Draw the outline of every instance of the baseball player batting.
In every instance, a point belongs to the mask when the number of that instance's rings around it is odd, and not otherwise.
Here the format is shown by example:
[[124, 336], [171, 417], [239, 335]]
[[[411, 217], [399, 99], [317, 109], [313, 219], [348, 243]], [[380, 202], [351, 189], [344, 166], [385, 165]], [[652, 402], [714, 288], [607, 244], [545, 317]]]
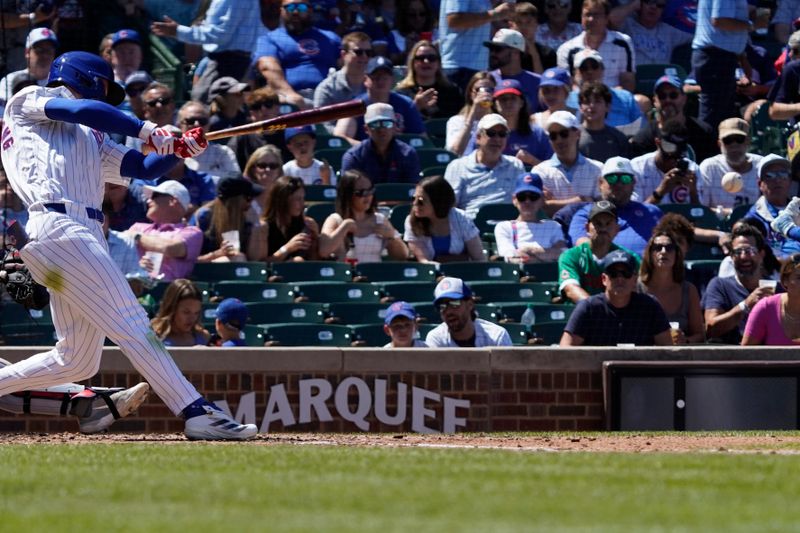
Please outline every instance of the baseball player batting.
[[[183, 375], [150, 327], [146, 314], [108, 252], [101, 225], [103, 215], [99, 208], [103, 198], [105, 182], [128, 183], [124, 177], [156, 178], [172, 168], [179, 158], [195, 157], [208, 146], [199, 127], [177, 138], [152, 123], [129, 117], [113, 107], [124, 99], [123, 89], [115, 83], [111, 67], [98, 56], [84, 52], [68, 52], [54, 60], [46, 87], [28, 86], [8, 100], [0, 142], [3, 161], [11, 186], [24, 203], [30, 215], [26, 230], [31, 240], [19, 251], [34, 280], [49, 289], [51, 310], [58, 341], [53, 349], [0, 369], [0, 395], [87, 379], [98, 371], [105, 337], [117, 344], [156, 393], [175, 414], [185, 418], [185, 435], [192, 440], [243, 440], [255, 436], [258, 428], [252, 424], [240, 424], [203, 398]], [[109, 140], [108, 132], [141, 138], [154, 153], [146, 156]]]

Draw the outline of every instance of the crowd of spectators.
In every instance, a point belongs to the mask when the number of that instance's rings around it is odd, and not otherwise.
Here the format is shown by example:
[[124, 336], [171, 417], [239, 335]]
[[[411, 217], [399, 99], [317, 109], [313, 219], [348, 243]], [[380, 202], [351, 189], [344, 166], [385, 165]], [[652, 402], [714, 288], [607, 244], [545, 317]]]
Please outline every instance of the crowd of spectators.
[[[95, 51], [108, 61], [125, 96], [121, 110], [179, 134], [197, 126], [207, 132], [276, 117], [285, 112], [359, 99], [366, 103], [366, 114], [321, 125], [233, 137], [217, 143], [157, 179], [107, 184], [103, 202], [109, 245], [129, 279], [187, 280], [198, 262], [335, 260], [353, 263], [395, 260], [437, 263], [494, 259], [515, 263], [558, 263], [559, 297], [576, 305], [561, 344], [745, 342], [789, 342], [800, 337], [797, 262], [800, 244], [799, 156], [781, 144], [800, 116], [800, 13], [796, 1], [682, 0], [545, 0], [510, 2], [493, 0], [323, 1], [185, 0], [173, 3], [113, 1], [98, 13], [56, 2], [28, 10], [29, 3], [3, 3], [0, 109], [12, 94], [31, 84], [44, 85], [57, 54], [76, 49]], [[487, 338], [504, 344], [506, 338], [476, 314], [469, 286], [462, 280], [448, 277], [436, 287], [435, 301], [444, 325], [428, 334], [428, 346], [480, 345]], [[197, 328], [197, 292], [188, 282], [166, 293], [156, 318], [161, 336], [175, 343], [206, 343], [211, 336]], [[727, 253], [717, 278], [700, 288], [686, 280], [686, 259], [695, 246], [720, 246]], [[407, 184], [411, 193], [406, 223], [396, 227], [374, 193], [381, 184]], [[396, 346], [408, 346], [416, 313], [403, 301], [389, 308], [385, 328]], [[678, 204], [709, 211], [730, 222], [746, 219], [731, 232], [664, 216]], [[165, 47], [179, 59], [187, 84], [176, 84], [158, 76], [150, 51], [155, 46]], [[335, 206], [318, 221], [305, 213], [307, 187], [335, 186]], [[519, 215], [496, 223], [494, 235], [482, 235], [475, 222], [482, 208], [495, 204], [514, 205]], [[18, 197], [2, 185], [3, 221], [25, 224], [26, 212]], [[215, 336], [226, 342], [243, 319], [239, 306], [228, 303]], [[420, 150], [436, 144], [451, 153], [444, 165], [426, 168]], [[781, 143], [765, 149], [761, 137], [766, 126], [780, 129]], [[601, 324], [610, 317], [620, 322], [631, 334], [612, 336]], [[139, 139], [117, 138], [117, 142], [140, 150]], [[687, 16], [675, 21], [676, 8]]]

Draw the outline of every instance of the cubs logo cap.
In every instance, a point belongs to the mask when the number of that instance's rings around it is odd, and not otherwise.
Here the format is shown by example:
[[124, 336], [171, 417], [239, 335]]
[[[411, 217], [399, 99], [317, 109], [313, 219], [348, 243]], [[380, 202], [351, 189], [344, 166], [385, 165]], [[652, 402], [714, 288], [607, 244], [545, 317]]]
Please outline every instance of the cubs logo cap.
[[442, 299], [450, 299], [457, 300], [471, 298], [473, 293], [464, 281], [460, 278], [448, 277], [444, 277], [437, 285], [434, 292], [434, 306]]
[[382, 69], [386, 70], [391, 73], [393, 72], [394, 65], [389, 59], [383, 56], [375, 56], [369, 60], [366, 71], [367, 75], [371, 75], [377, 71]]
[[112, 34], [112, 48], [119, 44], [123, 42], [132, 42], [141, 45], [141, 39], [139, 34], [137, 31], [130, 29], [122, 29]]
[[245, 326], [248, 320], [249, 313], [245, 304], [237, 298], [226, 298], [218, 306], [215, 314], [217, 319], [224, 324], [240, 330]]
[[491, 48], [501, 47], [508, 48], [512, 48], [525, 53], [525, 41], [523, 35], [518, 31], [506, 28], [502, 28], [495, 33], [491, 41], [484, 41], [484, 46]]
[[658, 78], [654, 84], [653, 89], [653, 93], [655, 94], [659, 87], [664, 84], [667, 84], [681, 91], [682, 93], [683, 89], [682, 83], [678, 76], [670, 74], [665, 74]]
[[398, 301], [393, 303], [387, 308], [384, 323], [389, 326], [393, 320], [398, 317], [405, 317], [413, 321], [418, 317], [414, 307], [406, 301]]
[[167, 180], [157, 186], [143, 185], [143, 193], [146, 198], [151, 198], [154, 192], [167, 195], [176, 198], [184, 209], [188, 209], [191, 204], [191, 200], [190, 195], [186, 187], [176, 180]]
[[513, 194], [515, 195], [521, 192], [532, 192], [542, 195], [543, 182], [541, 177], [537, 173], [531, 172], [522, 174], [517, 177], [516, 187]]
[[522, 97], [522, 87], [520, 83], [516, 80], [512, 79], [504, 79], [499, 82], [494, 90], [493, 97], [496, 98], [502, 95], [507, 94], [514, 94]]
[[569, 87], [571, 84], [571, 77], [569, 73], [566, 69], [558, 67], [551, 67], [553, 68], [546, 69], [541, 76], [540, 87], [547, 86], [552, 86]]
[[297, 136], [302, 134], [306, 134], [312, 137], [312, 138], [316, 138], [316, 134], [312, 126], [303, 126], [301, 127], [291, 128], [287, 128], [284, 132], [284, 139], [287, 143], [293, 138]]
[[30, 49], [34, 45], [43, 41], [51, 41], [58, 47], [58, 40], [56, 34], [50, 28], [35, 28], [30, 31], [26, 39], [26, 48]]

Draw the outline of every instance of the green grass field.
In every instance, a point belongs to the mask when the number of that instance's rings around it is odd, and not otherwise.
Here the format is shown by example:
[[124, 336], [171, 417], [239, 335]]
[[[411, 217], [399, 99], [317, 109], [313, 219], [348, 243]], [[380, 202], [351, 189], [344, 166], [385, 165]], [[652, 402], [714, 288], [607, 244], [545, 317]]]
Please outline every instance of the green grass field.
[[0, 531], [182, 531], [462, 531], [796, 531], [800, 526], [800, 457], [791, 455], [550, 453], [489, 450], [304, 446], [284, 445], [126, 444], [0, 445]]

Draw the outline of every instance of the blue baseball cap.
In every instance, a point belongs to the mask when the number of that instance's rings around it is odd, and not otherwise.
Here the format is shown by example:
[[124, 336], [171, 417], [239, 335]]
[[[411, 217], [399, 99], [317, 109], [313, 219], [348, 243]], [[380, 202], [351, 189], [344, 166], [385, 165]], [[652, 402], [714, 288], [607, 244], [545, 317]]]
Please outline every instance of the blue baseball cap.
[[533, 192], [541, 195], [543, 191], [543, 183], [542, 179], [538, 174], [531, 172], [527, 173], [521, 174], [517, 177], [516, 183], [516, 187], [513, 193], [515, 195], [521, 192]]
[[112, 48], [118, 44], [126, 41], [135, 43], [141, 45], [141, 39], [139, 34], [137, 31], [130, 29], [122, 29], [112, 34]]
[[240, 300], [236, 298], [226, 298], [218, 306], [216, 310], [216, 318], [220, 320], [224, 325], [233, 327], [240, 330], [246, 325], [249, 314], [245, 304]]
[[540, 87], [545, 86], [552, 86], [569, 87], [571, 84], [571, 78], [569, 73], [566, 69], [558, 67], [554, 67], [545, 70], [541, 76]]
[[682, 91], [682, 83], [680, 79], [675, 75], [665, 74], [657, 79], [653, 87], [653, 93], [655, 93], [660, 86], [666, 83]]
[[472, 291], [462, 279], [453, 277], [444, 277], [437, 285], [434, 292], [434, 306], [442, 299], [453, 299], [458, 300], [472, 297]]
[[387, 58], [383, 56], [375, 56], [369, 60], [367, 65], [366, 74], [370, 75], [374, 74], [377, 70], [384, 69], [388, 71], [389, 73], [393, 73], [393, 63]]
[[285, 142], [287, 143], [293, 138], [299, 135], [304, 134], [310, 135], [313, 138], [317, 138], [313, 128], [310, 126], [302, 126], [304, 127], [287, 128], [284, 132]]
[[603, 272], [607, 272], [613, 265], [624, 265], [631, 272], [636, 272], [636, 261], [632, 255], [622, 250], [616, 250], [611, 252], [602, 259], [600, 263], [603, 269]]
[[496, 98], [504, 94], [514, 94], [522, 97], [522, 88], [521, 84], [517, 80], [511, 79], [504, 79], [497, 84], [493, 93], [493, 97]]
[[405, 301], [398, 301], [393, 303], [387, 308], [384, 323], [389, 326], [395, 318], [402, 316], [414, 321], [418, 315], [412, 305]]

